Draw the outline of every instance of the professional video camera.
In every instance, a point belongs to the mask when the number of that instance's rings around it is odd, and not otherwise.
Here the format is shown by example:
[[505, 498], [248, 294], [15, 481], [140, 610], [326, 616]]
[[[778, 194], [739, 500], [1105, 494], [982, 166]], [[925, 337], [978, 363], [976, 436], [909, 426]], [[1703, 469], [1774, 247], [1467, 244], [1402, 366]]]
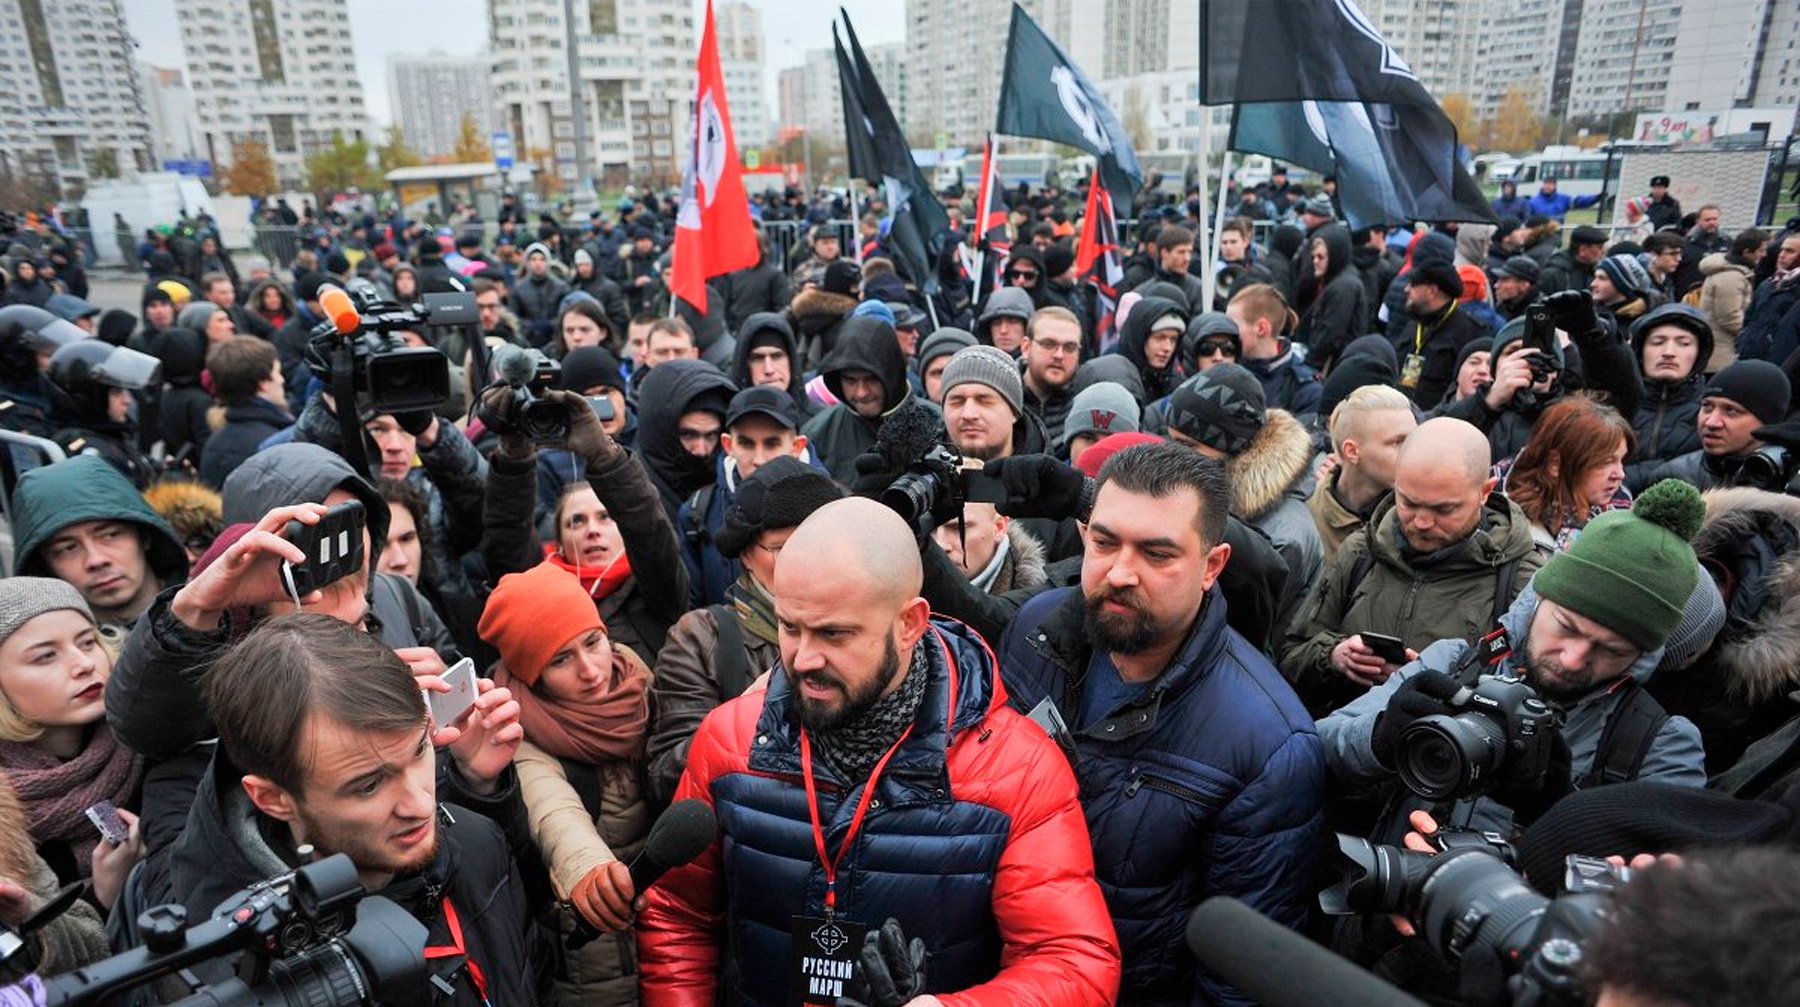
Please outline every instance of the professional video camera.
[[44, 979], [43, 1005], [83, 1007], [208, 961], [237, 955], [236, 975], [223, 981], [195, 986], [193, 994], [175, 1002], [176, 1007], [285, 1004], [330, 1007], [375, 1004], [414, 1004], [428, 1002], [428, 974], [423, 953], [428, 934], [424, 925], [387, 898], [366, 896], [350, 858], [340, 853], [250, 887], [220, 904], [210, 921], [188, 928], [184, 908], [173, 904], [150, 908], [136, 921], [144, 945], [67, 974]]
[[442, 352], [432, 347], [409, 347], [397, 331], [477, 325], [478, 313], [472, 293], [433, 293], [423, 295], [421, 302], [405, 306], [381, 299], [374, 287], [365, 281], [352, 282], [352, 294], [329, 284], [320, 290], [318, 301], [328, 319], [313, 328], [304, 359], [316, 374], [326, 379], [342, 410], [362, 415], [436, 409], [449, 399], [449, 362]]
[[900, 410], [886, 420], [879, 430], [874, 450], [895, 467], [903, 467], [906, 471], [880, 492], [879, 499], [922, 534], [959, 516], [966, 501], [1004, 503], [1007, 497], [1002, 483], [966, 466], [963, 458], [955, 448], [938, 440], [939, 423], [934, 415], [922, 409]]
[[1450, 676], [1463, 685], [1454, 693], [1440, 698], [1460, 712], [1421, 717], [1404, 727], [1395, 749], [1395, 763], [1401, 782], [1416, 795], [1433, 801], [1471, 797], [1503, 782], [1527, 789], [1544, 780], [1552, 760], [1558, 716], [1523, 679], [1508, 674], [1475, 673], [1480, 666], [1492, 668], [1512, 652], [1505, 629], [1498, 629], [1477, 641], [1462, 658]]
[[1532, 890], [1510, 864], [1511, 848], [1497, 837], [1433, 839], [1440, 851], [1436, 855], [1372, 843], [1339, 833], [1337, 840], [1342, 881], [1320, 894], [1320, 908], [1331, 915], [1403, 914], [1417, 925], [1419, 935], [1445, 960], [1460, 966], [1463, 1002], [1474, 1005], [1573, 1005], [1587, 1003], [1578, 981], [1584, 942], [1604, 924], [1609, 892], [1630, 879], [1631, 871], [1592, 857], [1569, 856], [1566, 861], [1563, 895], [1551, 900]]

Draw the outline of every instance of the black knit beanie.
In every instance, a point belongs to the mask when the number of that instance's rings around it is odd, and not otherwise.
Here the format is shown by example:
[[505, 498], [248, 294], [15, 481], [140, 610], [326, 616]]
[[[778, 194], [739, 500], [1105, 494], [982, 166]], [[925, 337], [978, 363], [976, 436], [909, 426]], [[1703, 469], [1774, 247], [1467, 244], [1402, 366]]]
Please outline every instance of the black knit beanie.
[[792, 457], [778, 457], [763, 465], [739, 485], [735, 500], [726, 514], [724, 524], [714, 536], [714, 542], [721, 555], [735, 560], [764, 530], [796, 527], [816, 510], [843, 496], [843, 490], [825, 474]]

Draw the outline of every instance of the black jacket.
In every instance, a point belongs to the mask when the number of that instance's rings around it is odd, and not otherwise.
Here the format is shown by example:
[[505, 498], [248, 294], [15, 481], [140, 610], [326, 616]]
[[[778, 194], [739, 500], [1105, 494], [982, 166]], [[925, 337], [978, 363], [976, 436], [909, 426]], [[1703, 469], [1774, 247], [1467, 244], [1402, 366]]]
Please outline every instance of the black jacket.
[[679, 438], [679, 416], [702, 405], [717, 412], [722, 422], [727, 406], [737, 388], [719, 368], [699, 360], [673, 360], [649, 369], [638, 389], [638, 428], [636, 448], [651, 480], [659, 492], [670, 522], [674, 522], [682, 501], [714, 478], [713, 457], [699, 457], [688, 453]]
[[206, 441], [206, 450], [201, 461], [201, 480], [216, 489], [221, 488], [229, 474], [256, 452], [265, 439], [292, 425], [294, 419], [286, 410], [264, 399], [257, 398], [243, 405], [227, 407], [224, 412], [224, 425]]
[[1361, 272], [1354, 268], [1349, 233], [1342, 225], [1331, 224], [1319, 229], [1314, 236], [1324, 241], [1327, 251], [1327, 271], [1322, 288], [1301, 319], [1295, 338], [1307, 346], [1306, 364], [1316, 369], [1328, 368], [1347, 344], [1365, 333], [1371, 313]]
[[750, 318], [759, 313], [780, 312], [787, 310], [793, 295], [788, 275], [766, 260], [757, 266], [735, 271], [716, 278], [712, 282], [724, 307], [726, 328], [733, 332], [741, 331]]
[[1643, 381], [1643, 396], [1632, 422], [1637, 438], [1636, 451], [1625, 467], [1626, 485], [1637, 493], [1648, 486], [1643, 479], [1662, 464], [1686, 453], [1700, 450], [1701, 444], [1697, 427], [1697, 417], [1705, 381], [1703, 370], [1707, 358], [1704, 352], [1698, 359], [1694, 372], [1682, 381], [1673, 383]]
[[1594, 267], [1578, 261], [1569, 249], [1557, 251], [1542, 268], [1537, 285], [1537, 290], [1541, 297], [1565, 290], [1587, 290], [1594, 274]]
[[936, 416], [938, 408], [914, 395], [908, 378], [907, 365], [891, 327], [879, 319], [865, 316], [845, 319], [836, 348], [819, 368], [829, 391], [842, 400], [841, 374], [846, 371], [859, 370], [876, 375], [884, 390], [883, 409], [878, 417], [863, 417], [844, 401], [821, 412], [806, 423], [803, 430], [817, 457], [835, 480], [848, 486], [855, 481], [855, 458], [874, 445], [879, 428], [886, 418], [902, 408], [927, 408]]
[[753, 383], [749, 366], [749, 355], [758, 334], [774, 333], [789, 358], [789, 381], [787, 390], [794, 403], [797, 415], [802, 422], [819, 411], [819, 407], [806, 392], [804, 375], [799, 355], [799, 346], [786, 314], [779, 311], [750, 313], [738, 328], [738, 332], [729, 377], [739, 390], [751, 387]]
[[1407, 324], [1398, 327], [1400, 334], [1394, 341], [1397, 357], [1403, 364], [1407, 357], [1416, 353], [1424, 359], [1417, 385], [1410, 390], [1414, 402], [1422, 408], [1429, 408], [1440, 401], [1456, 378], [1456, 361], [1461, 350], [1468, 342], [1491, 339], [1491, 331], [1481, 319], [1457, 302], [1453, 301], [1427, 320], [1407, 316]]

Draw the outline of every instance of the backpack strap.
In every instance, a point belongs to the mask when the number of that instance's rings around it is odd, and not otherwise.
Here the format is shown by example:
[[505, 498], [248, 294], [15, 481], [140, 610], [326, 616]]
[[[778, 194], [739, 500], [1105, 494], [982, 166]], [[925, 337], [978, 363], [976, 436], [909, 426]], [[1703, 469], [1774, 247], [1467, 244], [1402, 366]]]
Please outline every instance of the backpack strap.
[[1670, 716], [1653, 696], [1627, 676], [1619, 687], [1625, 694], [1605, 724], [1592, 766], [1581, 782], [1582, 788], [1621, 783], [1637, 778], [1660, 730]]
[[1514, 593], [1513, 588], [1521, 558], [1514, 558], [1498, 569], [1496, 573], [1496, 582], [1491, 623], [1497, 626], [1510, 607]]
[[717, 626], [718, 641], [714, 657], [714, 667], [720, 686], [720, 695], [728, 699], [741, 695], [752, 684], [743, 628], [735, 608], [729, 605], [717, 604], [708, 606]]
[[710, 507], [717, 483], [710, 483], [694, 492], [686, 501], [687, 513], [683, 533], [687, 543], [697, 557], [706, 546], [711, 544], [710, 537], [705, 528], [705, 520], [706, 512]]

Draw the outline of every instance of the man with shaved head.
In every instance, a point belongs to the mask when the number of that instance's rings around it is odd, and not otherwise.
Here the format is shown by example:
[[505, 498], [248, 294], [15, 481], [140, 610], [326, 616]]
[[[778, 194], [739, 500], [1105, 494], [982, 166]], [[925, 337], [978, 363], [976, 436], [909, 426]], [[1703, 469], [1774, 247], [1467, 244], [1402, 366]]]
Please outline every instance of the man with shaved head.
[[[892, 985], [911, 1007], [934, 1007], [937, 993], [955, 993], [958, 1005], [1033, 1003], [1070, 1006], [1112, 1004], [1119, 985], [1119, 949], [1097, 884], [1071, 767], [1045, 732], [1005, 705], [997, 667], [982, 640], [961, 623], [933, 618], [921, 592], [922, 568], [914, 533], [893, 511], [872, 500], [851, 497], [815, 509], [781, 546], [772, 571], [779, 658], [764, 692], [754, 690], [714, 710], [695, 733], [675, 799], [702, 799], [716, 811], [721, 834], [699, 859], [668, 874], [650, 891], [638, 928], [644, 1003], [711, 1003], [725, 987], [747, 1004], [786, 1004], [795, 988], [808, 1004], [861, 995], [859, 984]], [[869, 976], [856, 962], [866, 940], [885, 962], [884, 975]]]
[[1244, 994], [1201, 967], [1181, 938], [1188, 916], [1201, 901], [1215, 895], [1232, 896], [1280, 923], [1297, 928], [1307, 919], [1317, 891], [1312, 877], [1322, 825], [1325, 759], [1310, 717], [1264, 655], [1228, 625], [1218, 580], [1233, 552], [1224, 539], [1232, 491], [1224, 465], [1180, 444], [1160, 442], [1130, 447], [1106, 461], [1086, 527], [1080, 586], [1050, 591], [1023, 605], [1002, 640], [1003, 674], [1014, 705], [1060, 734], [1075, 764], [1098, 872], [1124, 953], [1124, 990], [1132, 1004], [1245, 1003]]
[[1286, 637], [1281, 670], [1316, 716], [1322, 716], [1386, 680], [1402, 663], [1392, 651], [1381, 652], [1363, 634], [1399, 638], [1407, 661], [1431, 642], [1442, 639], [1473, 639], [1487, 633], [1548, 556], [1533, 543], [1526, 515], [1493, 487], [1487, 437], [1476, 427], [1460, 419], [1441, 417], [1428, 420], [1408, 436], [1395, 462], [1393, 494], [1376, 506], [1367, 525], [1347, 538], [1328, 565]]

